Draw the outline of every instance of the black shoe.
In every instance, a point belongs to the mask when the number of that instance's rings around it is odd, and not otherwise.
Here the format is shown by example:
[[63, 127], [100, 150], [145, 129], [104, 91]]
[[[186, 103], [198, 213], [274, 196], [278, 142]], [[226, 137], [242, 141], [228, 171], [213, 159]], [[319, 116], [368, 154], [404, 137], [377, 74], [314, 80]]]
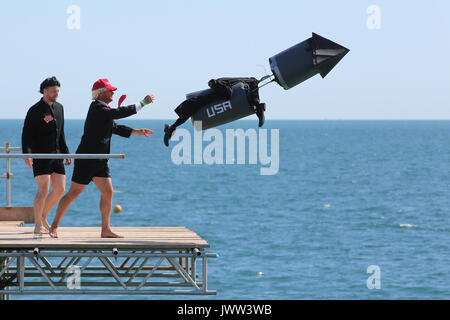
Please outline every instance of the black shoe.
[[256, 106], [256, 108], [255, 112], [259, 120], [259, 127], [262, 127], [265, 121], [264, 111], [266, 110], [265, 103], [260, 103], [260, 104]]
[[165, 124], [164, 131], [165, 132], [164, 137], [164, 143], [167, 148], [169, 145], [169, 141], [173, 134], [175, 130], [176, 129], [172, 126], [167, 125], [169, 124]]

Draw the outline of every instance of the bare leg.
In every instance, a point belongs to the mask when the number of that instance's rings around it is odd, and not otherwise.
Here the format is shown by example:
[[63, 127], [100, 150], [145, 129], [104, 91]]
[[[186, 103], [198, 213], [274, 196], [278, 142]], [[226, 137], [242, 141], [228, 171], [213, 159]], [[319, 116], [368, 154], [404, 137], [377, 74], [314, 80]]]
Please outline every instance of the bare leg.
[[33, 204], [34, 212], [34, 216], [35, 224], [34, 233], [38, 234], [49, 233], [42, 224], [42, 215], [45, 204], [45, 201], [49, 190], [50, 184], [50, 175], [40, 175], [35, 177], [35, 180], [38, 186], [38, 190], [34, 200], [34, 206]]
[[76, 199], [85, 187], [85, 185], [79, 184], [72, 181], [69, 191], [62, 197], [58, 205], [55, 217], [50, 228], [50, 236], [56, 238], [58, 237], [57, 233], [57, 229], [61, 220], [65, 213], [68, 209], [72, 201]]
[[47, 196], [42, 214], [42, 225], [48, 230], [50, 227], [47, 221], [47, 215], [51, 210], [57, 203], [63, 195], [65, 190], [66, 176], [62, 174], [52, 173], [50, 177], [52, 187], [52, 191]]
[[101, 191], [100, 209], [102, 220], [101, 238], [122, 238], [124, 237], [112, 232], [110, 225], [110, 220], [112, 205], [113, 192], [113, 188], [111, 178], [94, 177], [93, 180], [97, 187]]

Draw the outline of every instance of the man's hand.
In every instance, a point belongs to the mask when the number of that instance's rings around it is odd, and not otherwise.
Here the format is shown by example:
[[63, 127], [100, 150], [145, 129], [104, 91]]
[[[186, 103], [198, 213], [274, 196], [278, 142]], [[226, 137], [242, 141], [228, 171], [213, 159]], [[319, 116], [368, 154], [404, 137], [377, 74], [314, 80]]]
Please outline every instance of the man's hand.
[[148, 96], [147, 94], [143, 100], [146, 104], [148, 104], [152, 103], [155, 99], [155, 98], [153, 94], [149, 94]]
[[66, 160], [65, 165], [67, 166], [72, 164], [72, 160], [73, 159], [69, 158], [67, 159]]
[[149, 129], [144, 128], [142, 129], [133, 129], [132, 134], [141, 135], [145, 135], [143, 136], [149, 137], [149, 134], [153, 134], [155, 132]]
[[25, 158], [24, 160], [26, 165], [28, 166], [26, 167], [32, 168], [33, 164], [33, 159], [31, 158]]

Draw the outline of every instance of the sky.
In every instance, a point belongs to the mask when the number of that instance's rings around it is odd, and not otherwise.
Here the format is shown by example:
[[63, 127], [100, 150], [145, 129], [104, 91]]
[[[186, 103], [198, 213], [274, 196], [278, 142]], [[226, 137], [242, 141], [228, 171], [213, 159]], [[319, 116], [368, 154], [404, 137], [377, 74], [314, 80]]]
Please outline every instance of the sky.
[[[397, 1], [331, 0], [313, 1], [219, 0], [163, 1], [65, 0], [13, 1], [1, 0], [0, 5], [0, 26], [2, 43], [0, 54], [2, 101], [0, 119], [23, 119], [29, 107], [40, 99], [39, 85], [46, 77], [56, 76], [61, 83], [59, 100], [64, 106], [66, 119], [84, 119], [90, 103], [92, 85], [98, 78], [108, 78], [118, 89], [114, 98], [127, 93], [127, 102], [131, 104], [140, 101], [146, 94], [153, 93], [157, 101], [137, 114], [131, 119], [176, 119], [174, 108], [185, 99], [186, 93], [206, 89], [209, 79], [223, 77], [260, 77], [271, 73], [268, 58], [310, 37], [313, 31], [351, 50], [324, 80], [318, 75], [289, 90], [285, 90], [274, 82], [260, 90], [260, 98], [267, 106], [266, 119], [450, 119], [450, 62], [447, 56], [450, 52], [450, 1]], [[79, 20], [70, 9], [73, 6], [79, 9]]]

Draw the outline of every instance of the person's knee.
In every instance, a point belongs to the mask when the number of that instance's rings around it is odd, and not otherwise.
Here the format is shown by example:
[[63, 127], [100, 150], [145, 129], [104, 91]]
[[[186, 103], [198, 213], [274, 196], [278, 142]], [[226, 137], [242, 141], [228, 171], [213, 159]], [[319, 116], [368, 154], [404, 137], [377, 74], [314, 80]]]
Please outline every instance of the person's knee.
[[65, 191], [65, 186], [53, 186], [53, 188], [52, 192], [57, 196], [59, 197], [57, 198], [61, 198], [63, 195]]
[[55, 195], [59, 197], [59, 198], [62, 197], [65, 191], [65, 187], [66, 181], [65, 175], [54, 173], [51, 176], [52, 191], [54, 194]]
[[113, 194], [114, 192], [112, 183], [111, 178], [102, 178], [94, 177], [94, 182], [96, 185], [101, 194], [102, 198], [111, 198], [112, 200]]
[[83, 189], [84, 188], [80, 188], [71, 186], [71, 187], [68, 192], [64, 195], [63, 199], [66, 200], [70, 201], [70, 202], [77, 198], [81, 193]]
[[112, 189], [112, 185], [110, 188], [106, 188], [101, 192], [103, 196], [109, 199], [110, 198], [112, 199], [114, 192], [113, 187]]
[[36, 195], [36, 199], [39, 200], [45, 200], [45, 199], [47, 196], [49, 191], [49, 187], [47, 186], [43, 186], [39, 187], [37, 192]]
[[36, 199], [45, 199], [47, 196], [49, 192], [50, 186], [50, 177], [46, 175], [38, 175], [40, 176], [36, 176], [35, 179], [37, 184], [37, 188]]

